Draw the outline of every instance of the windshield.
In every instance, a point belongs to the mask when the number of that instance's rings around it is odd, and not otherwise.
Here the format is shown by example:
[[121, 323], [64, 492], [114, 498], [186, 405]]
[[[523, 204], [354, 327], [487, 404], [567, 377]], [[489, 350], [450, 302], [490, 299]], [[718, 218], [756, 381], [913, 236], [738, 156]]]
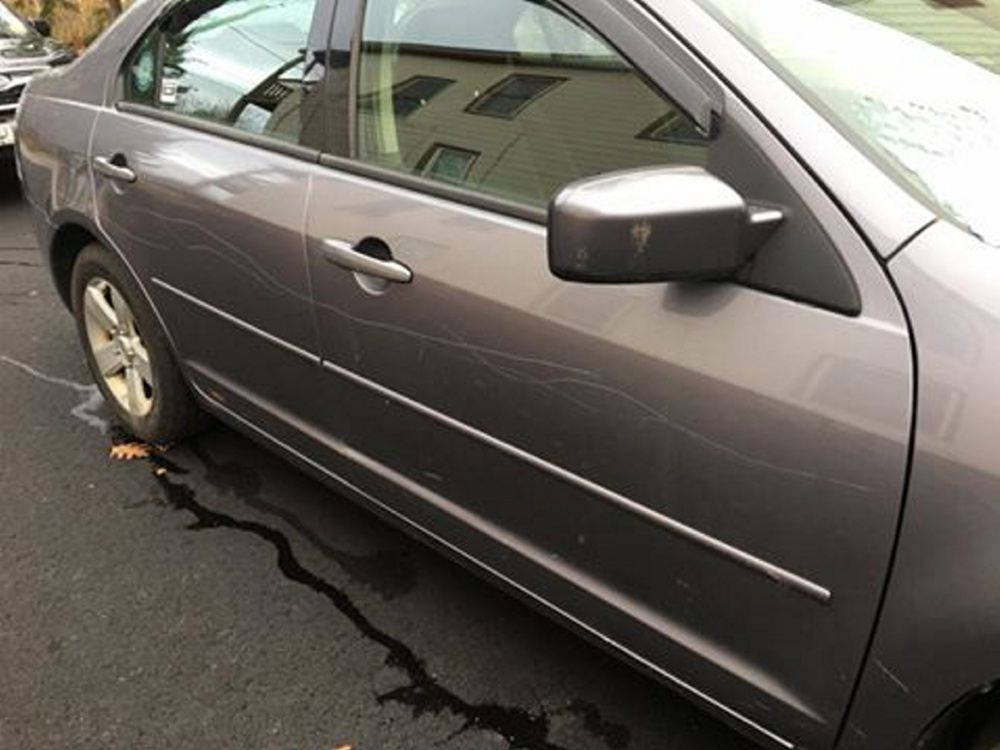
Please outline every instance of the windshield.
[[877, 163], [938, 213], [992, 244], [1000, 247], [1000, 71], [1000, 0], [788, 0], [699, 0]]
[[29, 28], [26, 23], [0, 1], [0, 39], [20, 38], [29, 34]]

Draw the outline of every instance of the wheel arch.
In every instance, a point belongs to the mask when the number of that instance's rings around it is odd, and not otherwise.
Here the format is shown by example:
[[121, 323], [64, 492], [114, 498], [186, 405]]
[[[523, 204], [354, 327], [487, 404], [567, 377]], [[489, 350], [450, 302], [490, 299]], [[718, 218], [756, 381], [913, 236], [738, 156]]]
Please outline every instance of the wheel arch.
[[72, 311], [72, 284], [73, 268], [80, 253], [91, 243], [99, 244], [118, 256], [124, 265], [137, 289], [150, 306], [157, 321], [164, 332], [171, 351], [187, 375], [181, 356], [171, 331], [142, 278], [128, 258], [88, 217], [72, 212], [56, 213], [52, 218], [53, 230], [46, 249], [50, 271], [59, 296], [68, 310]]
[[59, 296], [67, 309], [72, 309], [72, 275], [75, 262], [81, 251], [91, 243], [98, 243], [110, 248], [110, 243], [105, 242], [90, 222], [80, 217], [74, 215], [55, 222], [57, 227], [53, 233], [48, 248], [49, 267]]
[[990, 682], [973, 688], [942, 710], [925, 728], [914, 746], [915, 750], [973, 750], [973, 742], [989, 721], [1000, 713], [1000, 677]]

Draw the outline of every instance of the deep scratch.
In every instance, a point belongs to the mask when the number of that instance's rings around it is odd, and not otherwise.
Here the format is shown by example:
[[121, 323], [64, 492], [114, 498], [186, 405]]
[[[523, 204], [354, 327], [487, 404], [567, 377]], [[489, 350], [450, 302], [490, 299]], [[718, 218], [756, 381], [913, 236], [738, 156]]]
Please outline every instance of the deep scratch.
[[582, 377], [592, 377], [593, 373], [587, 370], [550, 361], [526, 356], [429, 334], [413, 329], [358, 317], [330, 304], [318, 300], [314, 303], [321, 310], [332, 313], [353, 324], [378, 331], [403, 335], [411, 339], [461, 351], [474, 351], [509, 362], [553, 370]]
[[907, 694], [911, 693], [909, 687], [901, 680], [880, 660], [876, 659], [874, 662], [880, 671], [903, 692]]

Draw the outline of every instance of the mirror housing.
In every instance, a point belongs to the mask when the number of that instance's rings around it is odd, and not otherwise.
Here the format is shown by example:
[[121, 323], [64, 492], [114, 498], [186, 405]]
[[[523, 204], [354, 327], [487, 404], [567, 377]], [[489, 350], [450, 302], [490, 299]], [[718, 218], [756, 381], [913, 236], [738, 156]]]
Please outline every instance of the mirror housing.
[[729, 278], [749, 261], [785, 218], [779, 208], [750, 207], [736, 191], [700, 167], [659, 167], [612, 173], [576, 182], [561, 190], [549, 207], [548, 242], [550, 270], [563, 280], [594, 283], [632, 283], [722, 279]]
[[49, 21], [43, 18], [34, 18], [28, 19], [27, 23], [39, 34], [44, 37], [51, 37], [51, 25]]

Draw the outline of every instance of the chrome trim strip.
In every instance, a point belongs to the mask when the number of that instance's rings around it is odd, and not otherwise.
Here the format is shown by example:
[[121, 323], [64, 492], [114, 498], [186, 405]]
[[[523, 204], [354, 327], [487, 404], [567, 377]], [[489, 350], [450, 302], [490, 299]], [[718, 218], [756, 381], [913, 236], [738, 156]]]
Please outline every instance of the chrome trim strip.
[[152, 284], [192, 304], [229, 322], [245, 331], [256, 335], [271, 343], [314, 364], [319, 364], [321, 360], [318, 356], [252, 325], [232, 315], [153, 276], [151, 280]]
[[356, 485], [267, 432], [216, 400], [196, 384], [192, 384], [197, 393], [215, 409], [242, 425], [273, 445], [365, 501], [373, 504], [384, 512], [417, 531], [471, 565], [477, 567], [558, 617], [567, 621], [596, 640], [619, 652], [663, 680], [726, 715], [785, 750], [795, 750], [795, 744], [773, 732], [650, 661], [640, 656], [616, 641], [517, 582], [386, 504]]
[[482, 442], [584, 491], [640, 519], [729, 560], [772, 581], [822, 604], [829, 604], [833, 595], [829, 589], [654, 510], [589, 480], [429, 407], [408, 397], [321, 358], [252, 325], [154, 277], [152, 283], [188, 302], [315, 364], [322, 364], [323, 368], [409, 408], [437, 422]]
[[52, 66], [46, 64], [41, 66], [31, 63], [19, 65], [15, 62], [13, 66], [9, 68], [5, 73], [9, 77], [16, 80], [27, 79], [32, 77], [37, 74], [51, 70]]
[[771, 580], [823, 604], [828, 604], [832, 598], [832, 592], [826, 588], [660, 513], [617, 493], [490, 435], [401, 394], [358, 375], [327, 360], [322, 360], [324, 368], [342, 377], [412, 409], [444, 425], [487, 444], [544, 472], [548, 473], [597, 497], [628, 513], [684, 539], [707, 549]]

